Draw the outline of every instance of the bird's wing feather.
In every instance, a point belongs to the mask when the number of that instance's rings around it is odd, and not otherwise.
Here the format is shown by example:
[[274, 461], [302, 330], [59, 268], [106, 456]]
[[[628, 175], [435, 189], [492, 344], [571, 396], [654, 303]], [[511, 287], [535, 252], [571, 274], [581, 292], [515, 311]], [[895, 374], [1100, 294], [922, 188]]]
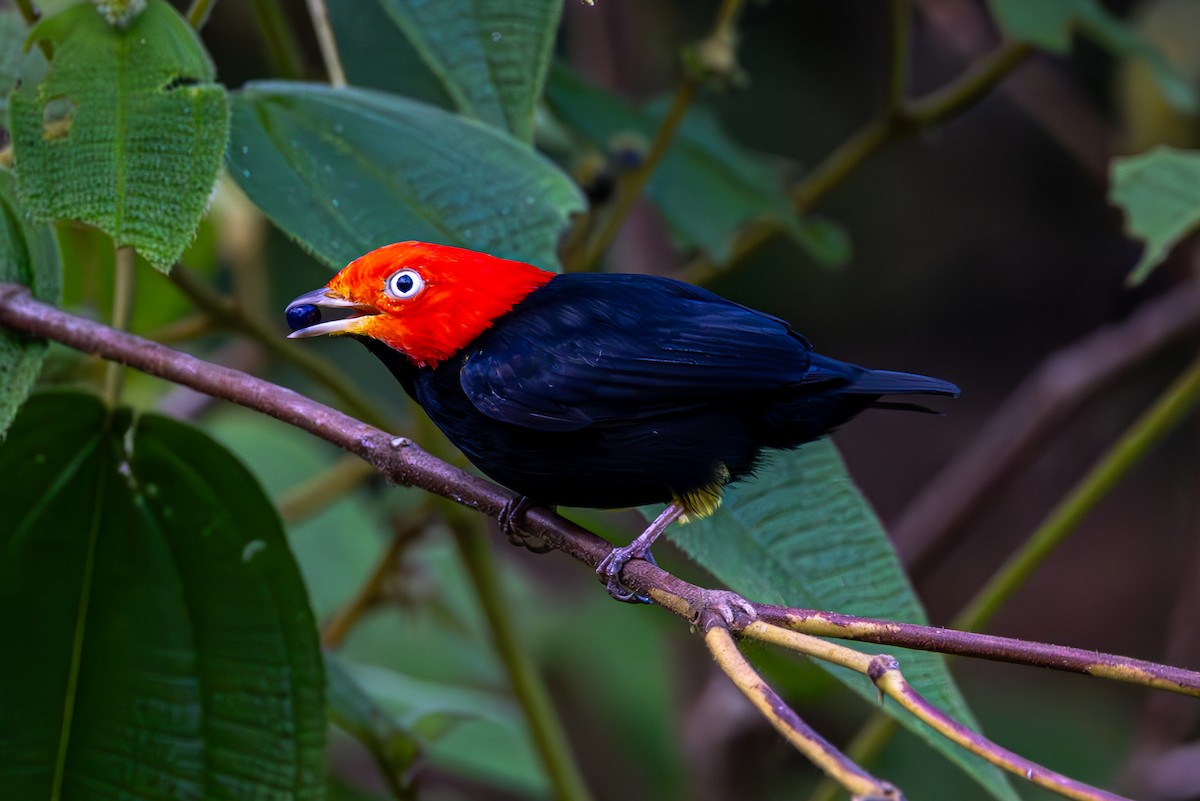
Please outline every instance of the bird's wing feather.
[[576, 430], [605, 420], [644, 417], [734, 401], [747, 393], [835, 378], [828, 374], [809, 376], [810, 345], [784, 322], [727, 301], [706, 291], [675, 282], [642, 276], [591, 276], [559, 276], [499, 322], [469, 352], [460, 374], [461, 386], [479, 410], [496, 420], [548, 431]]

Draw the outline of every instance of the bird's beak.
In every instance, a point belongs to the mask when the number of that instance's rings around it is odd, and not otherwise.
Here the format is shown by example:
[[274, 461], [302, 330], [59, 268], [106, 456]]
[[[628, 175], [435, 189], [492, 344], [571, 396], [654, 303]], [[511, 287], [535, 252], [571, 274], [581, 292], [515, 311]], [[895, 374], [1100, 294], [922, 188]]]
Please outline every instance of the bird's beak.
[[324, 309], [350, 310], [348, 316], [318, 322], [292, 331], [287, 338], [302, 338], [330, 334], [357, 333], [365, 318], [380, 313], [376, 308], [353, 302], [326, 286], [295, 298], [286, 308], [285, 313], [291, 313], [293, 309], [303, 306], [313, 306]]

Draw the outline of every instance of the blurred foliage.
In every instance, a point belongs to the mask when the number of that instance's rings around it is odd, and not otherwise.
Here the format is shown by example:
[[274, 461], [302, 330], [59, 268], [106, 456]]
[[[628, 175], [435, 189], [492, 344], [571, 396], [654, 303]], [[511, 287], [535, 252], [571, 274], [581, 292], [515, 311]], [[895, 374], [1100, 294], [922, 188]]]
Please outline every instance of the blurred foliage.
[[[457, 459], [406, 406], [385, 370], [343, 341], [299, 345], [329, 361], [301, 365], [202, 314], [164, 271], [181, 258], [233, 311], [281, 325], [281, 306], [363, 252], [393, 240], [430, 239], [558, 268], [650, 153], [680, 73], [669, 57], [709, 31], [716, 4], [341, 0], [328, 8], [350, 87], [277, 79], [265, 42], [284, 43], [310, 78], [322, 72], [305, 3], [216, 3], [199, 38], [165, 1], [152, 0], [122, 28], [109, 25], [92, 4], [48, 1], [32, 34], [15, 10], [0, 10], [0, 81], [5, 89], [0, 181], [0, 276], [55, 301], [61, 270], [64, 307], [107, 321], [113, 305], [132, 302], [131, 328], [324, 399], [316, 369], [340, 376], [433, 451]], [[0, 798], [96, 798], [84, 783], [99, 778], [137, 799], [181, 795], [239, 798], [547, 798], [554, 792], [470, 578], [444, 527], [434, 522], [401, 549], [393, 570], [335, 655], [320, 656], [316, 624], [345, 612], [399, 530], [430, 515], [426, 497], [369, 482], [342, 493], [309, 517], [282, 525], [275, 511], [342, 457], [334, 448], [260, 415], [213, 404], [159, 381], [131, 375], [113, 409], [95, 399], [102, 376], [94, 362], [53, 348], [42, 383], [77, 385], [88, 394], [38, 394], [25, 404], [0, 452], [0, 626], [12, 635], [0, 679]], [[857, 360], [907, 353], [960, 372], [967, 396], [950, 419], [857, 423], [839, 436], [872, 500], [903, 499], [990, 409], [979, 397], [1008, 388], [1053, 344], [1109, 320], [1093, 310], [1130, 307], [1120, 285], [1136, 258], [1080, 167], [1085, 149], [1047, 118], [1100, 97], [1142, 156], [1114, 161], [1111, 196], [1146, 247], [1134, 277], [1160, 287], [1186, 273], [1178, 247], [1200, 219], [1195, 151], [1153, 149], [1154, 144], [1195, 145], [1196, 28], [1149, 21], [1172, 1], [1106, 4], [1090, 0], [995, 0], [962, 6], [1010, 36], [1059, 54], [1052, 71], [1070, 103], [1015, 113], [1002, 98], [955, 111], [955, 125], [889, 152], [851, 176], [818, 218], [796, 212], [794, 189], [878, 107], [889, 68], [913, 88], [950, 84], [981, 53], [951, 54], [932, 13], [897, 29], [880, 2], [746, 5], [738, 19], [743, 86], [703, 86], [602, 269], [671, 272], [700, 256], [713, 262], [726, 295], [805, 322]], [[818, 783], [814, 771], [753, 716], [679, 623], [656, 611], [613, 604], [577, 564], [498, 551], [520, 640], [544, 673], [583, 771], [598, 798], [795, 798]], [[874, 513], [828, 441], [771, 460], [756, 480], [732, 488], [718, 516], [672, 532], [683, 553], [661, 548], [665, 567], [700, 584], [724, 583], [751, 598], [913, 621], [946, 618], [1016, 543], [1007, 530], [973, 538], [969, 558], [920, 588], [936, 608], [927, 614]], [[904, 653], [904, 669], [920, 691], [1003, 742], [1090, 781], [1111, 784], [1136, 712], [1116, 691], [1059, 692], [970, 671], [964, 695], [939, 656]], [[1005, 778], [917, 728], [884, 752], [876, 771], [918, 797], [1017, 797]], [[812, 667], [758, 647], [748, 653], [815, 728], [844, 743], [876, 704], [865, 680], [848, 680], [866, 704]], [[1180, 544], [1145, 591], [1087, 593], [1062, 640], [1098, 619], [1106, 632], [1160, 632], [1161, 619], [1121, 626], [1129, 598], [1156, 595], [1184, 561]], [[26, 397], [46, 347], [0, 331], [0, 429]], [[1051, 451], [1028, 496], [1051, 493], [1084, 456]], [[131, 243], [143, 257], [132, 296], [114, 282], [114, 247]], [[1112, 586], [1136, 567], [1124, 553], [1087, 580]], [[1121, 415], [1111, 412], [1080, 436], [1090, 457]], [[584, 512], [587, 525], [622, 538], [632, 519]], [[761, 251], [743, 248], [743, 233], [758, 225], [778, 236]], [[912, 36], [895, 64], [881, 43], [896, 29]], [[1037, 604], [1022, 619], [1036, 633], [1047, 609]], [[323, 758], [327, 719], [357, 740], [334, 734]], [[1072, 563], [1109, 552], [1093, 541]], [[222, 153], [232, 181], [215, 182]]]

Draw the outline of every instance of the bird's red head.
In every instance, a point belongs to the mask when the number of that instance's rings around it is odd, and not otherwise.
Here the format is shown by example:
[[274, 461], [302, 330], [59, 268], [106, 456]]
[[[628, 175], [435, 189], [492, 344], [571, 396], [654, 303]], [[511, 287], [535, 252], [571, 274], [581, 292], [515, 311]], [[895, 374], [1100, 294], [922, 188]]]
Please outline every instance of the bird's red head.
[[422, 242], [410, 241], [380, 247], [345, 266], [325, 287], [297, 298], [288, 307], [289, 312], [311, 306], [349, 311], [350, 317], [313, 323], [292, 332], [291, 337], [305, 337], [326, 334], [350, 334], [371, 337], [408, 356], [416, 365], [429, 368], [457, 353], [534, 290], [548, 282], [555, 274], [524, 263], [498, 258], [470, 250]]

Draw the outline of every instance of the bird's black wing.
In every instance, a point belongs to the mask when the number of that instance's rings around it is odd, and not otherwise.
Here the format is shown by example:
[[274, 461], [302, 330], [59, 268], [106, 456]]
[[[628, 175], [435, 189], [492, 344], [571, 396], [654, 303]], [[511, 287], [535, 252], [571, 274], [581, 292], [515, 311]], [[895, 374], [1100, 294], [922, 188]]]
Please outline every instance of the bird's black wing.
[[811, 382], [844, 379], [837, 371], [810, 365], [811, 346], [781, 320], [734, 304], [706, 291], [668, 279], [621, 275], [562, 275], [540, 288], [481, 336], [467, 354], [460, 375], [462, 387], [477, 409], [494, 419], [531, 428], [554, 431], [574, 430], [607, 420], [646, 417], [735, 401], [752, 393]]

